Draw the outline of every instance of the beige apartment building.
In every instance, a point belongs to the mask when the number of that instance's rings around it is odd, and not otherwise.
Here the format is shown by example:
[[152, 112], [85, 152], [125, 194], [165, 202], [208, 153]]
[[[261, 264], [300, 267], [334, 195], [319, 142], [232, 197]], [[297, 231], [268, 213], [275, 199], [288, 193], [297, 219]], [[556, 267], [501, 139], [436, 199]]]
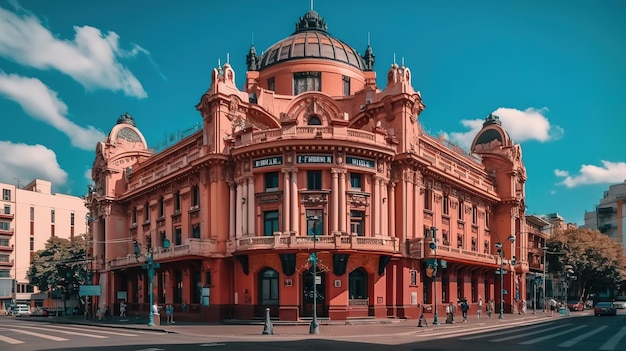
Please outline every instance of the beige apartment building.
[[53, 236], [64, 238], [69, 238], [86, 232], [86, 225], [87, 209], [82, 198], [75, 196], [53, 193], [51, 181], [36, 179], [21, 188], [12, 184], [0, 183], [2, 194], [0, 205], [0, 300], [2, 307], [13, 302], [28, 303], [33, 305], [46, 298], [47, 294], [38, 294], [35, 288], [30, 286], [27, 276], [32, 254], [44, 248], [47, 240]]

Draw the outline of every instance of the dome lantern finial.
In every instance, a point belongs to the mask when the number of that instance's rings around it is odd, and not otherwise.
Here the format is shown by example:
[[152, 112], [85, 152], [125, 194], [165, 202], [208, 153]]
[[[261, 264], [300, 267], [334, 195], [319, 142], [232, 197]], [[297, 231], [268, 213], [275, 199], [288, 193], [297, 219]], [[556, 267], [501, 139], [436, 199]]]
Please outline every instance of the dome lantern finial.
[[134, 118], [127, 112], [119, 116], [117, 123], [118, 124], [128, 124], [134, 126], [136, 126], [134, 120]]
[[302, 16], [296, 24], [296, 29], [294, 33], [297, 33], [302, 31], [313, 30], [317, 30], [327, 32], [328, 27], [324, 19], [315, 11], [311, 9], [303, 16]]

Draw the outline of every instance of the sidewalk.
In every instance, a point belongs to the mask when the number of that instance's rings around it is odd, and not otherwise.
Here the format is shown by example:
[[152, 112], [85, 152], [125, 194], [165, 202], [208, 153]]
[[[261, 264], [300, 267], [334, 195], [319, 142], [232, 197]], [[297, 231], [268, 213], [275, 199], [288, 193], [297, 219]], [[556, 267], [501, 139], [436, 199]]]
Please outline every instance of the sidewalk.
[[[445, 324], [445, 317], [439, 319], [441, 324], [433, 325], [433, 316], [426, 317], [428, 324], [422, 327], [418, 327], [418, 321], [413, 319], [362, 319], [343, 321], [320, 320], [320, 334], [313, 334], [311, 337], [336, 336], [386, 335], [413, 333], [476, 327], [516, 325], [526, 323], [530, 324], [565, 318], [587, 315], [592, 311], [574, 312], [567, 316], [556, 314], [552, 317], [548, 314], [538, 310], [536, 314], [528, 313], [524, 315], [505, 314], [503, 319], [499, 319], [497, 313], [489, 319], [483, 316], [479, 321], [475, 315], [470, 315], [466, 323], [461, 322], [458, 315], [456, 324]], [[85, 320], [83, 316], [67, 316], [69, 317], [28, 318], [28, 320], [52, 323], [74, 324], [113, 328], [120, 328], [134, 330], [147, 330], [166, 333], [211, 335], [216, 336], [239, 336], [261, 335], [264, 330], [264, 321], [230, 321], [218, 324], [180, 323], [148, 326], [147, 317], [112, 317], [107, 320]], [[295, 322], [277, 321], [272, 321], [273, 334], [285, 336], [302, 336], [309, 335], [310, 319]]]

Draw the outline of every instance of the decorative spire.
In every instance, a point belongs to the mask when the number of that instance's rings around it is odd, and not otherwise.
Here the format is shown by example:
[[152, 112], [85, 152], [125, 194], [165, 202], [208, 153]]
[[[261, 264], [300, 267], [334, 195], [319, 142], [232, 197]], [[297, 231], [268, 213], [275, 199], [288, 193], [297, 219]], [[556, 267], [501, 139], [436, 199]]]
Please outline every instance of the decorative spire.
[[501, 126], [501, 122], [498, 116], [491, 114], [485, 119], [485, 121], [483, 124], [483, 128], [489, 125], [495, 124]]
[[299, 20], [296, 24], [296, 29], [294, 33], [297, 33], [302, 31], [311, 30], [317, 30], [327, 32], [328, 27], [324, 19], [315, 11], [311, 9], [302, 17], [301, 16]]
[[368, 45], [363, 56], [362, 56], [364, 60], [365, 65], [364, 70], [367, 71], [373, 71], [373, 69], [375, 61], [375, 56], [371, 47], [368, 42]]
[[254, 45], [251, 45], [251, 46], [247, 55], [246, 58], [247, 67], [248, 71], [257, 71], [259, 67], [258, 60], [258, 56], [255, 49]]

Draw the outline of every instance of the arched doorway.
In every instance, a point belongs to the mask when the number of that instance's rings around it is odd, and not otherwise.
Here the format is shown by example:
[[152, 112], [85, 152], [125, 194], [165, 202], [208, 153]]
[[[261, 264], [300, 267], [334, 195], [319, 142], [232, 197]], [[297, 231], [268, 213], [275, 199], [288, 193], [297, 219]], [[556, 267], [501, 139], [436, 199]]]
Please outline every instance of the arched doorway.
[[[314, 281], [312, 267], [310, 269], [302, 273], [302, 300], [303, 302], [301, 308], [300, 315], [306, 317], [312, 317], [313, 305], [314, 298], [313, 295], [313, 285]], [[316, 303], [317, 307], [317, 316], [328, 316], [325, 294], [326, 290], [326, 277], [325, 273], [320, 271], [319, 266], [316, 273], [317, 279], [316, 295], [317, 297]]]

